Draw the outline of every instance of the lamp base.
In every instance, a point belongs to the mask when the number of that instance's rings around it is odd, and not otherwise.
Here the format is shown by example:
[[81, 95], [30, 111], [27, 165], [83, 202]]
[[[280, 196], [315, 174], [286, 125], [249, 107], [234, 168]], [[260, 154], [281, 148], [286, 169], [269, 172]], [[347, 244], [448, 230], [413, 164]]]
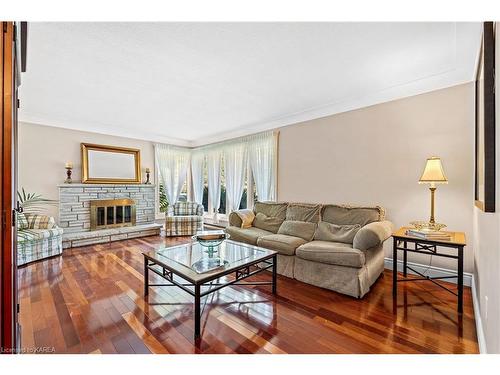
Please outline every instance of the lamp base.
[[429, 230], [438, 231], [446, 227], [447, 227], [447, 225], [440, 223], [421, 221], [413, 221], [409, 224], [413, 226], [418, 230]]

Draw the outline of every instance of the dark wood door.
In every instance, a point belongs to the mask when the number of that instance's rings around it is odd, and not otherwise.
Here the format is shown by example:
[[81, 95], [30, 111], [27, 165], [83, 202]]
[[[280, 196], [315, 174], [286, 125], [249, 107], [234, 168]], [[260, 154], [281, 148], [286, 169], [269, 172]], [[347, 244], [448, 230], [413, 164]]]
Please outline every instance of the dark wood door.
[[1, 73], [0, 84], [2, 92], [2, 98], [0, 106], [1, 111], [0, 154], [0, 166], [1, 170], [0, 183], [2, 190], [0, 198], [1, 226], [0, 234], [1, 250], [0, 279], [1, 284], [0, 291], [0, 311], [1, 315], [0, 334], [2, 352], [11, 352], [18, 347], [17, 292], [16, 237], [14, 210], [14, 202], [16, 202], [17, 180], [17, 164], [16, 160], [17, 140], [17, 95], [16, 40], [15, 24], [11, 22], [2, 22], [2, 27], [0, 47], [0, 54]]

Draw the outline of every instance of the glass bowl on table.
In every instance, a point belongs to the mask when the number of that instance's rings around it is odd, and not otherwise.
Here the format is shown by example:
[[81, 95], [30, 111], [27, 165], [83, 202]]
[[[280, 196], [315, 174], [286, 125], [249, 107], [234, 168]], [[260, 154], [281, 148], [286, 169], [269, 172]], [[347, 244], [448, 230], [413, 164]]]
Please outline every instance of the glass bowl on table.
[[205, 252], [210, 256], [212, 256], [218, 251], [218, 247], [222, 244], [223, 241], [230, 238], [229, 234], [222, 231], [202, 231], [192, 236], [192, 240], [198, 243], [205, 248], [206, 248]]

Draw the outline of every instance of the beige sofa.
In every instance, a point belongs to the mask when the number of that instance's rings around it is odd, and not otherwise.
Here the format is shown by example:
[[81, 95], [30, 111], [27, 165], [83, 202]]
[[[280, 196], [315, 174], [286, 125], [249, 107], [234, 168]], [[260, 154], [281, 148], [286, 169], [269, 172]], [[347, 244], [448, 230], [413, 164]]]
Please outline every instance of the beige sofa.
[[[390, 237], [393, 227], [391, 223], [385, 220], [385, 211], [380, 207], [357, 207], [329, 204], [325, 205], [315, 204], [262, 202], [257, 202], [252, 213], [248, 210], [232, 212], [229, 217], [229, 225], [226, 230], [233, 240], [247, 243], [278, 251], [278, 273], [297, 280], [359, 298], [364, 296], [383, 271], [384, 267], [384, 259], [383, 242]], [[243, 220], [246, 216], [248, 227], [242, 228]]]

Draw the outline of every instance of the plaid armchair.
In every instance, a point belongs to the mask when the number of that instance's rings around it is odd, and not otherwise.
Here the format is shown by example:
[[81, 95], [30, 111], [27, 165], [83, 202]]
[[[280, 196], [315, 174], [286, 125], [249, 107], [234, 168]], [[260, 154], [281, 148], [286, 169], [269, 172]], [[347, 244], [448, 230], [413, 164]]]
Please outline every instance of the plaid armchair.
[[18, 266], [38, 260], [62, 254], [62, 239], [63, 229], [57, 226], [53, 217], [41, 215], [21, 213], [17, 215], [18, 223], [17, 246], [17, 262]]
[[203, 216], [204, 210], [203, 205], [193, 202], [178, 202], [173, 205], [173, 215], [166, 214], [165, 226], [166, 236], [183, 236], [194, 235], [198, 231], [203, 230]]

